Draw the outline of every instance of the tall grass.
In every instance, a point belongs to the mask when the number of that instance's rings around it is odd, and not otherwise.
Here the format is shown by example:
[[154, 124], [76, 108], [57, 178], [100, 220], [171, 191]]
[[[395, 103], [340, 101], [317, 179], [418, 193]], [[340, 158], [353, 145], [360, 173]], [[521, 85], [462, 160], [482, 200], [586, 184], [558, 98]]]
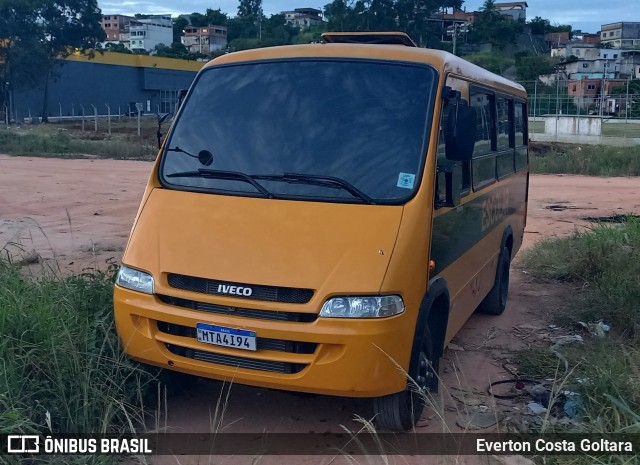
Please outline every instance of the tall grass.
[[640, 146], [628, 147], [618, 147], [582, 145], [533, 143], [531, 147], [530, 166], [532, 173], [541, 174], [574, 174], [596, 176], [640, 176]]
[[[523, 264], [532, 275], [540, 280], [539, 286], [551, 281], [565, 282], [574, 289], [573, 298], [560, 317], [566, 332], [578, 332], [582, 330], [577, 321], [595, 322], [603, 321], [611, 326], [611, 330], [603, 337], [585, 335], [585, 343], [563, 347], [563, 353], [572, 369], [559, 381], [581, 394], [582, 404], [579, 427], [584, 433], [640, 433], [640, 328], [640, 221], [629, 217], [623, 225], [613, 226], [598, 225], [586, 232], [577, 232], [568, 237], [543, 240], [525, 253]], [[554, 358], [548, 351], [536, 349], [522, 352], [518, 355], [519, 365], [527, 375], [538, 377], [553, 375]], [[613, 456], [593, 463], [638, 463], [628, 461], [629, 457]], [[557, 463], [582, 463], [562, 459]], [[556, 368], [560, 364], [555, 360]]]
[[110, 266], [106, 272], [97, 271], [63, 278], [51, 277], [34, 278], [26, 277], [6, 260], [0, 260], [0, 433], [36, 432], [41, 433], [109, 433], [130, 432], [143, 423], [144, 409], [143, 400], [155, 377], [151, 372], [128, 360], [121, 351], [114, 329], [112, 296], [115, 265]]
[[5, 154], [73, 158], [90, 155], [102, 158], [131, 159], [140, 159], [153, 160], [157, 152], [157, 143], [149, 136], [140, 138], [132, 134], [116, 134], [110, 135], [76, 131], [72, 131], [62, 128], [36, 126], [19, 129], [0, 129], [0, 151]]
[[574, 302], [574, 313], [576, 317], [593, 321], [604, 320], [612, 325], [616, 332], [637, 342], [640, 340], [640, 220], [631, 217], [620, 226], [597, 225], [586, 232], [576, 232], [571, 236], [564, 238], [543, 240], [524, 255], [524, 265], [536, 278], [574, 283], [582, 289]]

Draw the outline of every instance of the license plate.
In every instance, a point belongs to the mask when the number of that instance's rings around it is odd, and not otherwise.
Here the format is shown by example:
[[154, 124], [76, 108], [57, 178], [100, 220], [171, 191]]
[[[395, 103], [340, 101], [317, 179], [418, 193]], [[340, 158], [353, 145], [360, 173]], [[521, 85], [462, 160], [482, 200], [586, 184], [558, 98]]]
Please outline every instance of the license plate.
[[203, 323], [197, 323], [196, 327], [197, 331], [197, 340], [201, 342], [216, 345], [247, 350], [256, 351], [256, 333], [253, 331], [216, 326]]

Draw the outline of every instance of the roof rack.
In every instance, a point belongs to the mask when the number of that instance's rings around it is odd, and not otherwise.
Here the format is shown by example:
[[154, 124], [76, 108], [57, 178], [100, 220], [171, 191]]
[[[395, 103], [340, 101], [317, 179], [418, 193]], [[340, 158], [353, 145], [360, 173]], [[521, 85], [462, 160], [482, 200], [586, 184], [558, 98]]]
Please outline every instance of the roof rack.
[[418, 47], [407, 34], [402, 32], [324, 32], [321, 36], [326, 43], [338, 43], [361, 44], [392, 45], [401, 45], [411, 47]]

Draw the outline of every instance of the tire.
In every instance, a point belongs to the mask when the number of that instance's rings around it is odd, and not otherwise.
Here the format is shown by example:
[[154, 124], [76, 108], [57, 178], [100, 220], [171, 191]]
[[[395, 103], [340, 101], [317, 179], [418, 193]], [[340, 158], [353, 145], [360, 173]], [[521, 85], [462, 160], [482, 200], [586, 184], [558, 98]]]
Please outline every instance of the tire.
[[505, 310], [508, 297], [510, 265], [511, 259], [510, 253], [508, 247], [503, 247], [499, 257], [494, 284], [491, 290], [478, 307], [478, 312], [491, 315], [501, 315]]
[[417, 357], [416, 361], [410, 369], [408, 382], [405, 390], [401, 392], [379, 397], [373, 399], [373, 405], [376, 425], [383, 429], [402, 432], [412, 429], [420, 418], [426, 402], [427, 395], [437, 383], [437, 361], [434, 361], [434, 354], [430, 330], [426, 328], [418, 353], [411, 358]]

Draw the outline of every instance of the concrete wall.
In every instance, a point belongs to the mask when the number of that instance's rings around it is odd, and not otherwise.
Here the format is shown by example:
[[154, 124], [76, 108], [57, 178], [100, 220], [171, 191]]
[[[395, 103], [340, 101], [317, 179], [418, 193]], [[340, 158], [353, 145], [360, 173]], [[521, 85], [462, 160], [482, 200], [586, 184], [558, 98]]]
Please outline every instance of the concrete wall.
[[544, 118], [546, 135], [563, 135], [602, 136], [602, 119], [599, 117], [581, 116], [546, 116]]

